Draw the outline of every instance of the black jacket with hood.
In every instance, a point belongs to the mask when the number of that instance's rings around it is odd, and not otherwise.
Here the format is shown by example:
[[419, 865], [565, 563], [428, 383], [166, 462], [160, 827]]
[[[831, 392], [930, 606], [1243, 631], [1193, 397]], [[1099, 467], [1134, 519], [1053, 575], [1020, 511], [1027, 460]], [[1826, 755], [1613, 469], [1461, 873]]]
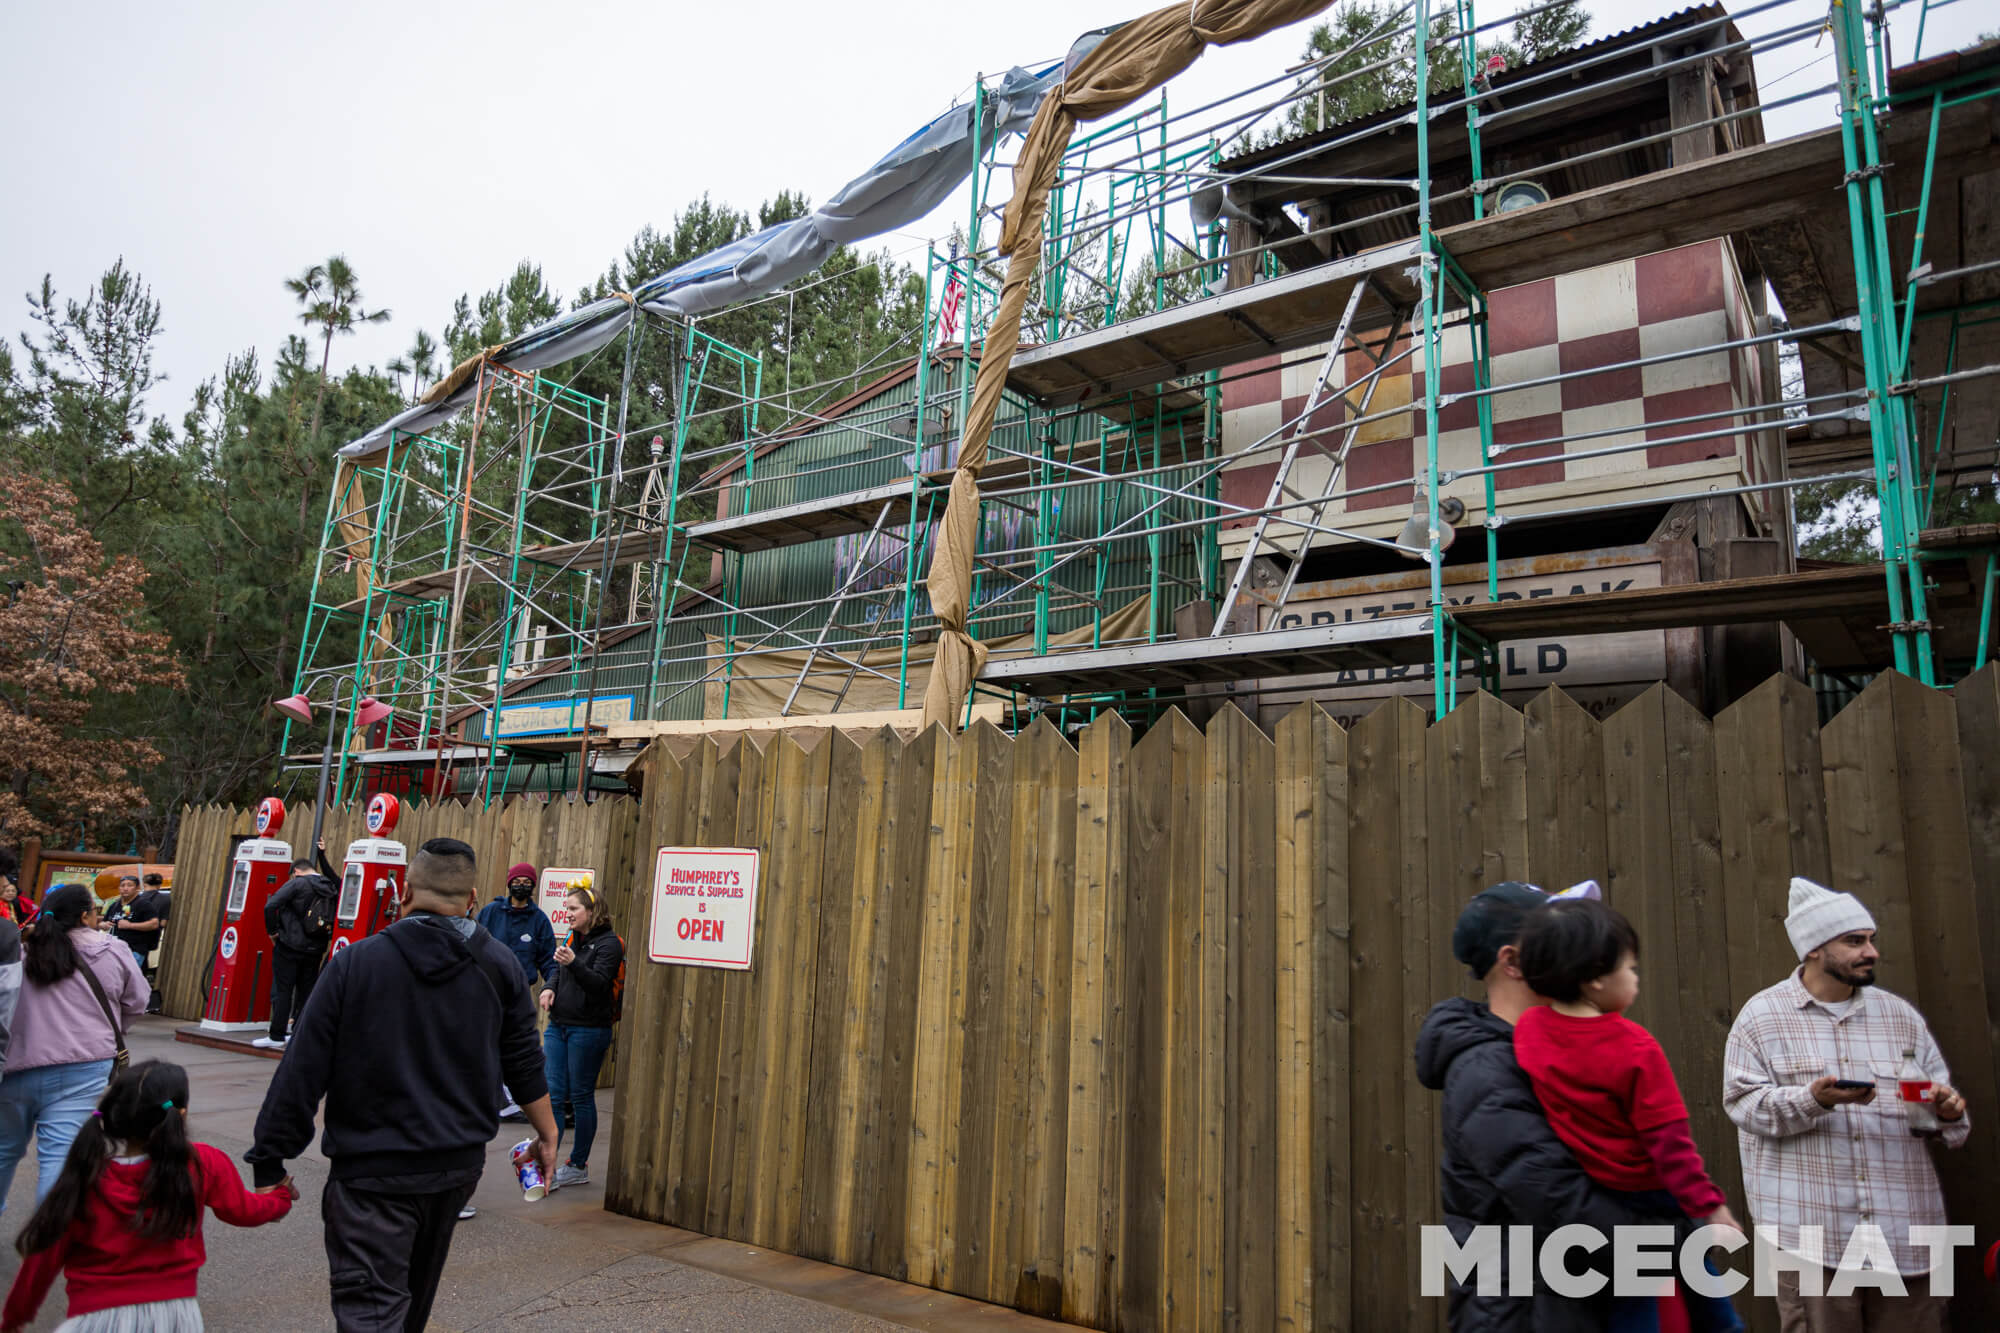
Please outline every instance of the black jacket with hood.
[[316, 899], [327, 908], [321, 915], [329, 923], [333, 920], [339, 880], [322, 850], [317, 853], [318, 874], [296, 874], [267, 899], [263, 910], [266, 927], [274, 944], [295, 955], [323, 956], [331, 942], [331, 927], [322, 933], [309, 930], [309, 909]]
[[[1685, 1218], [1637, 1211], [1632, 1196], [1595, 1184], [1555, 1134], [1514, 1055], [1513, 1027], [1479, 1003], [1457, 996], [1434, 1005], [1423, 1024], [1416, 1049], [1417, 1074], [1426, 1088], [1443, 1091], [1442, 1199], [1445, 1225], [1461, 1245], [1476, 1225], [1530, 1225], [1539, 1238], [1561, 1225], [1577, 1222], [1609, 1232], [1619, 1225], [1675, 1223], [1685, 1236]], [[1455, 1333], [1595, 1333], [1604, 1329], [1609, 1303], [1565, 1299], [1538, 1287], [1534, 1297], [1480, 1296], [1448, 1276], [1449, 1326]], [[1571, 1251], [1568, 1261], [1572, 1273], [1593, 1266], [1581, 1251]]]
[[310, 1145], [318, 1102], [326, 1099], [323, 1147], [335, 1179], [419, 1176], [465, 1168], [476, 1174], [499, 1124], [495, 1090], [503, 1082], [522, 1105], [548, 1094], [531, 995], [511, 952], [468, 919], [416, 914], [334, 955], [305, 1005], [265, 1098], [247, 1157], [259, 1188], [281, 1181], [286, 1163]]
[[292, 954], [317, 958], [324, 955], [331, 942], [332, 929], [314, 930], [312, 924], [315, 919], [330, 923], [335, 919], [338, 891], [335, 881], [321, 874], [293, 877], [267, 900], [264, 911], [265, 923], [274, 944]]

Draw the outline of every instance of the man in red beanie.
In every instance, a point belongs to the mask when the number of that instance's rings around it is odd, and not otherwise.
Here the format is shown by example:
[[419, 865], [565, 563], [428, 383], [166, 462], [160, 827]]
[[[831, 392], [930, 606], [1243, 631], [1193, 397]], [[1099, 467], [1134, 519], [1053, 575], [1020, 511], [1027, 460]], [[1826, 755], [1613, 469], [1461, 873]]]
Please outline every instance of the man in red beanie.
[[[508, 869], [505, 897], [497, 897], [480, 911], [476, 923], [512, 952], [532, 993], [539, 983], [552, 983], [556, 966], [554, 959], [556, 944], [552, 922], [534, 901], [539, 876], [536, 866], [519, 862]], [[519, 1119], [522, 1112], [509, 1095], [501, 1112], [503, 1119]]]

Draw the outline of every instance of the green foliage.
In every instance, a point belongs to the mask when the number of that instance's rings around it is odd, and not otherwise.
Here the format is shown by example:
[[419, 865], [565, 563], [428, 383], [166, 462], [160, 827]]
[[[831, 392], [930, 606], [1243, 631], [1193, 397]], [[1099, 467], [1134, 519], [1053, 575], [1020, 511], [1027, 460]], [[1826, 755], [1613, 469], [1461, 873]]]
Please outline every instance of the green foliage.
[[[1414, 102], [1416, 91], [1415, 42], [1409, 19], [1392, 0], [1343, 0], [1329, 19], [1314, 26], [1299, 60], [1312, 63], [1297, 79], [1298, 99], [1287, 107], [1282, 122], [1263, 132], [1247, 135], [1233, 147], [1236, 152], [1249, 151]], [[1477, 72], [1495, 55], [1510, 69], [1572, 49], [1588, 34], [1591, 19], [1578, 0], [1491, 31], [1509, 34], [1503, 38], [1475, 38]], [[1460, 25], [1454, 10], [1433, 14], [1430, 35], [1430, 89], [1433, 96], [1455, 92], [1465, 85]]]
[[[1796, 493], [1795, 514], [1799, 535], [1799, 555], [1811, 559], [1857, 563], [1881, 560], [1880, 518], [1873, 482], [1865, 480], [1800, 486]], [[1921, 525], [1930, 528], [2000, 522], [2000, 484], [1990, 481], [1937, 489]]]
[[1162, 280], [1151, 253], [1144, 255], [1126, 283], [1125, 292], [1118, 311], [1118, 320], [1125, 321], [1200, 299], [1208, 294], [1204, 285], [1202, 269], [1180, 267], [1193, 261], [1189, 256], [1169, 251], [1167, 274]]
[[[922, 278], [884, 252], [867, 255], [842, 247], [788, 291], [703, 317], [698, 325], [704, 333], [761, 359], [762, 408], [753, 421], [739, 397], [749, 386], [735, 369], [710, 361], [705, 389], [691, 405], [690, 449], [709, 449], [782, 429], [793, 420], [887, 372], [901, 356], [912, 354], [922, 315]], [[759, 206], [754, 217], [703, 196], [676, 215], [665, 232], [644, 228], [598, 281], [578, 294], [575, 306], [633, 287], [760, 229], [809, 214], [811, 202], [798, 192], [786, 191]], [[646, 331], [635, 359], [629, 421], [632, 430], [674, 418], [683, 349], [656, 325]], [[616, 402], [622, 363], [603, 355], [571, 380], [580, 389]], [[705, 514], [712, 501], [696, 500], [694, 513]]]
[[[136, 624], [163, 636], [187, 679], [171, 688], [156, 682], [94, 701], [91, 728], [157, 751], [159, 760], [136, 773], [148, 808], [127, 822], [101, 812], [89, 836], [121, 847], [156, 842], [170, 853], [178, 808], [190, 802], [246, 802], [267, 793], [277, 776], [281, 730], [266, 705], [293, 687], [338, 446], [382, 423], [464, 358], [558, 315], [564, 307], [537, 265], [525, 260], [494, 289], [458, 300], [437, 339], [422, 330], [386, 370], [331, 368], [335, 338], [389, 316], [365, 304], [356, 270], [337, 255], [284, 281], [305, 330], [264, 354], [247, 349], [198, 386], [179, 425], [151, 416], [154, 350], [166, 324], [143, 279], [117, 262], [80, 298], [64, 299], [50, 278], [31, 296], [19, 351], [0, 344], [0, 470], [55, 480], [75, 496], [75, 522], [94, 535], [109, 559], [130, 558], [147, 571]], [[792, 291], [703, 319], [703, 331], [762, 359], [762, 386], [713, 373], [697, 401], [693, 448], [714, 447], [772, 431], [886, 372], [913, 349], [922, 314], [922, 278], [887, 255], [841, 249]], [[702, 197], [660, 230], [644, 229], [571, 306], [625, 289], [762, 227], [805, 215], [810, 201], [788, 190], [747, 213]], [[636, 346], [628, 427], [636, 435], [672, 420], [684, 359], [681, 339], [649, 320]], [[598, 356], [555, 372], [580, 392], [596, 397], [604, 424], [615, 422], [625, 345], [620, 340]], [[497, 515], [512, 507], [511, 481], [498, 469], [475, 487], [477, 499]], [[585, 525], [588, 515], [568, 506], [535, 518], [548, 532]], [[557, 419], [545, 438], [556, 448], [587, 438], [581, 422]], [[761, 386], [765, 409], [754, 423], [732, 393]], [[471, 436], [469, 413], [440, 429], [462, 443]], [[353, 642], [328, 644], [322, 658], [356, 655]]]
[[482, 350], [508, 340], [563, 313], [561, 303], [546, 287], [540, 266], [524, 259], [502, 285], [478, 297], [475, 304], [467, 295], [459, 297], [443, 336], [453, 364], [475, 357]]
[[[119, 262], [79, 299], [61, 299], [51, 278], [29, 297], [24, 365], [0, 352], [0, 470], [58, 480], [76, 497], [75, 520], [113, 558], [132, 557], [147, 570], [141, 624], [166, 635], [187, 679], [171, 688], [155, 684], [97, 699], [89, 723], [92, 732], [149, 745], [160, 757], [138, 774], [149, 809], [128, 825], [92, 824], [90, 836], [106, 844], [170, 843], [175, 810], [188, 801], [241, 800], [264, 794], [279, 736], [264, 706], [289, 688], [332, 471], [332, 445], [373, 426], [403, 405], [395, 383], [369, 369], [323, 379], [331, 338], [316, 349], [295, 335], [278, 349], [267, 374], [254, 350], [229, 358], [219, 375], [197, 386], [180, 428], [149, 414], [148, 397], [160, 382], [151, 364], [164, 319], [142, 279]], [[344, 274], [320, 265], [317, 327], [333, 332], [364, 317], [350, 268]], [[326, 429], [316, 436], [308, 423], [317, 410]]]
[[1879, 520], [1872, 482], [1841, 482], [1800, 486], [1794, 494], [1794, 515], [1797, 528], [1799, 555], [1809, 559], [1858, 563], [1880, 559]]
[[391, 317], [388, 309], [371, 311], [362, 308], [358, 276], [343, 256], [334, 255], [323, 264], [314, 264], [298, 277], [285, 280], [286, 287], [302, 308], [298, 318], [310, 328], [318, 327], [324, 335], [318, 385], [309, 435], [318, 436], [332, 345], [335, 334], [354, 334], [360, 324], [385, 322]]
[[34, 472], [63, 480], [76, 498], [79, 521], [93, 534], [113, 522], [129, 522], [136, 507], [173, 503], [177, 478], [172, 463], [171, 433], [145, 416], [144, 397], [161, 380], [152, 369], [154, 343], [161, 330], [161, 309], [140, 277], [127, 270], [121, 258], [80, 299], [60, 299], [50, 276], [27, 298], [29, 318], [38, 331], [22, 333], [21, 342], [27, 353], [26, 380], [16, 383], [8, 363], [5, 417], [13, 419], [6, 450], [14, 462]]

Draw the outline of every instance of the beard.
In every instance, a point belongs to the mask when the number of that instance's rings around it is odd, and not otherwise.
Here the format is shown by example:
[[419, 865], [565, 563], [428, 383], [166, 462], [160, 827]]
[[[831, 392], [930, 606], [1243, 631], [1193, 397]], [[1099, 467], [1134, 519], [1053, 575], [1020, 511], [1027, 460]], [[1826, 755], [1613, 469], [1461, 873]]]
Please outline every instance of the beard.
[[1858, 988], [1875, 985], [1875, 964], [1870, 964], [1860, 967], [1853, 967], [1827, 962], [1824, 967], [1826, 974], [1837, 982]]

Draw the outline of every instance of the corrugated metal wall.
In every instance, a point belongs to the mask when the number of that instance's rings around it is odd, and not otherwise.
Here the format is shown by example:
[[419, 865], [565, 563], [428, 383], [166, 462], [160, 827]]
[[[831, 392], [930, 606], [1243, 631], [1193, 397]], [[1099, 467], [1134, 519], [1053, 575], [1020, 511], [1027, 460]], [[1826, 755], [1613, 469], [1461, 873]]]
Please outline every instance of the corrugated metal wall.
[[[700, 719], [709, 637], [729, 639], [739, 654], [738, 672], [758, 674], [757, 651], [799, 651], [817, 639], [833, 609], [833, 598], [858, 564], [875, 567], [841, 611], [842, 627], [827, 638], [833, 645], [880, 637], [886, 647], [900, 634], [906, 576], [903, 529], [879, 537], [870, 551], [864, 533], [723, 558], [723, 596], [738, 612], [711, 603], [677, 613], [666, 632], [657, 711], [662, 719]], [[915, 438], [895, 434], [894, 422], [910, 422], [919, 389], [914, 375], [753, 461], [748, 484], [733, 487], [724, 512], [754, 512], [884, 485], [921, 471], [943, 471], [953, 460], [966, 363], [953, 358], [934, 363], [923, 393], [931, 420], [944, 413], [946, 442], [930, 444], [920, 459]], [[989, 485], [980, 543], [981, 555], [1035, 545], [1038, 507], [1047, 504], [1062, 541], [1085, 540], [1140, 515], [1194, 470], [1132, 481], [1110, 480], [1023, 495], [1019, 480]], [[1144, 522], [1166, 524], [1199, 516], [1202, 506], [1169, 499], [1126, 535], [1079, 555], [1070, 547], [1046, 553], [1050, 564], [1067, 559], [1051, 575], [1050, 633], [1073, 631], [1155, 589], [1154, 564]], [[1098, 450], [1074, 453], [1075, 461], [1110, 472], [1153, 450], [1150, 431], [1135, 444], [1127, 427], [1093, 416], [1025, 417], [1026, 404], [1009, 395], [993, 435], [995, 449], [1026, 450], [1029, 432], [1067, 453], [1082, 441], [1101, 440]], [[1159, 533], [1159, 632], [1170, 632], [1172, 608], [1201, 594], [1203, 532], [1192, 528]], [[974, 630], [983, 640], [1029, 632], [1034, 628], [1035, 595], [988, 569], [976, 589]], [[599, 695], [635, 692], [643, 716], [651, 637], [641, 636], [607, 652], [596, 683]], [[567, 674], [523, 688], [509, 702], [581, 693], [582, 675]], [[1199, 453], [1199, 414], [1162, 432], [1170, 450]], [[918, 561], [912, 632], [935, 627], [920, 580], [928, 559]], [[1032, 572], [1032, 554], [1011, 557], [1016, 578]]]

